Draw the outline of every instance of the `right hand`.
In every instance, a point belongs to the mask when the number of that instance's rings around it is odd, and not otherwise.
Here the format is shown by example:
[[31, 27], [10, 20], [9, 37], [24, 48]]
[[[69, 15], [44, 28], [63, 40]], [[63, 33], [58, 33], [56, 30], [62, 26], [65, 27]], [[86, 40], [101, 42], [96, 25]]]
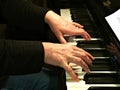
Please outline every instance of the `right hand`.
[[90, 70], [88, 66], [92, 64], [92, 60], [94, 60], [94, 57], [90, 54], [82, 49], [72, 45], [68, 44], [63, 44], [47, 43], [43, 43], [45, 54], [45, 61], [43, 61], [47, 64], [50, 64], [56, 66], [58, 66], [64, 68], [69, 75], [70, 75], [73, 80], [77, 81], [79, 80], [77, 76], [69, 65], [69, 63], [74, 63], [81, 66], [86, 72], [90, 72]]
[[50, 27], [54, 34], [58, 39], [60, 42], [61, 43], [67, 43], [67, 42], [64, 37], [64, 35], [75, 36], [81, 36], [87, 40], [90, 40], [91, 38], [91, 37], [88, 32], [85, 32], [87, 31], [83, 29], [83, 26], [76, 22], [71, 22], [67, 20], [66, 20], [54, 12], [52, 11], [48, 11], [46, 15], [45, 16], [45, 21]]

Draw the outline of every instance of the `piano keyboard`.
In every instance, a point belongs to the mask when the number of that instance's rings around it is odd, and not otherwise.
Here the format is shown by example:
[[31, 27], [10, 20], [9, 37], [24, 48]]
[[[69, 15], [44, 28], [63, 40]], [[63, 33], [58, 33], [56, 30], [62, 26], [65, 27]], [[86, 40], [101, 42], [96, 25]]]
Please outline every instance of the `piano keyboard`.
[[[71, 36], [64, 36], [67, 38], [68, 42], [69, 43], [78, 47], [82, 48], [92, 54], [95, 58], [95, 59], [92, 66], [90, 66], [91, 72], [89, 73], [84, 72], [84, 70], [79, 66], [75, 64], [71, 63], [70, 64], [74, 71], [78, 76], [80, 80], [81, 81], [77, 82], [71, 81], [71, 80], [70, 76], [66, 73], [66, 77], [67, 81], [66, 82], [67, 86], [67, 90], [118, 90], [118, 89], [120, 90], [120, 79], [118, 79], [118, 75], [117, 74], [116, 69], [111, 59], [110, 55], [107, 51], [104, 44], [104, 40], [100, 37], [100, 33], [97, 30], [97, 29], [93, 23], [94, 22], [92, 18], [87, 9], [82, 8], [78, 8], [78, 10], [77, 10], [73, 8], [71, 9], [61, 9], [60, 12], [62, 17], [70, 21], [74, 21], [79, 23], [83, 25], [84, 25], [85, 30], [93, 37], [90, 41], [87, 41], [79, 36], [75, 37]], [[74, 11], [76, 13], [77, 11], [77, 14], [73, 15]]]

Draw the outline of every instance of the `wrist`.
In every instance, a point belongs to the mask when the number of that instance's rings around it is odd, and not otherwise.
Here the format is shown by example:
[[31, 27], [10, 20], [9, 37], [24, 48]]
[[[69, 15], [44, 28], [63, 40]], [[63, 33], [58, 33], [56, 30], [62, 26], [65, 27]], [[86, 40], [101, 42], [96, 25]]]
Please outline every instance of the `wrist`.
[[58, 22], [60, 17], [59, 15], [54, 12], [50, 10], [50, 11], [47, 12], [45, 16], [45, 22], [48, 24], [50, 24], [54, 22]]

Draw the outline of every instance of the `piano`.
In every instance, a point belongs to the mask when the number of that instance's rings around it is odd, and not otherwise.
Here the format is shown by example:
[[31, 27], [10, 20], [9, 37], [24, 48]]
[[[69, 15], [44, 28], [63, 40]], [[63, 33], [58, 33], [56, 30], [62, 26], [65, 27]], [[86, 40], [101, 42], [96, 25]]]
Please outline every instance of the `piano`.
[[75, 82], [71, 80], [70, 76], [66, 73], [66, 82], [67, 90], [120, 90], [120, 52], [120, 42], [118, 38], [115, 34], [114, 31], [108, 23], [106, 19], [104, 18], [111, 14], [115, 12], [119, 9], [120, 9], [120, 1], [118, 0], [68, 0], [69, 6], [65, 7], [60, 9], [60, 13], [62, 17], [70, 21], [78, 22], [79, 23], [83, 25], [84, 25], [84, 29], [92, 36], [92, 39], [90, 41], [86, 41], [86, 40], [79, 36], [66, 36], [67, 41], [71, 44], [81, 48], [87, 51], [92, 54], [95, 58], [95, 59], [92, 66], [90, 66], [91, 71], [90, 73], [86, 73], [81, 67], [76, 65], [72, 63], [70, 64], [72, 68], [73, 68], [75, 72], [79, 77], [80, 81], [79, 82]]

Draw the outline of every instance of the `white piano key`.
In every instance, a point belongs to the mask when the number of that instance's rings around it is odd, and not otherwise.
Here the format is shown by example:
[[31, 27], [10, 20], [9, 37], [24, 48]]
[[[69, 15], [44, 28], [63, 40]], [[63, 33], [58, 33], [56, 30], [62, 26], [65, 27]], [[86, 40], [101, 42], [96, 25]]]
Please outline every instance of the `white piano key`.
[[89, 50], [105, 50], [105, 48], [84, 48], [82, 49]]
[[75, 46], [77, 45], [77, 42], [68, 42], [68, 44]]
[[[80, 41], [88, 41], [86, 39], [82, 38], [74, 38], [73, 41], [77, 41], [75, 42]], [[91, 38], [91, 41], [99, 41], [97, 40], [102, 41], [102, 39], [100, 38]]]
[[110, 59], [110, 57], [93, 57], [96, 59]]
[[92, 86], [101, 87], [120, 87], [120, 84], [87, 84], [83, 81], [82, 80], [78, 82], [67, 82], [67, 90], [88, 90], [88, 88]]
[[60, 13], [63, 18], [69, 21], [73, 21], [72, 20], [70, 12], [70, 9], [60, 9]]

